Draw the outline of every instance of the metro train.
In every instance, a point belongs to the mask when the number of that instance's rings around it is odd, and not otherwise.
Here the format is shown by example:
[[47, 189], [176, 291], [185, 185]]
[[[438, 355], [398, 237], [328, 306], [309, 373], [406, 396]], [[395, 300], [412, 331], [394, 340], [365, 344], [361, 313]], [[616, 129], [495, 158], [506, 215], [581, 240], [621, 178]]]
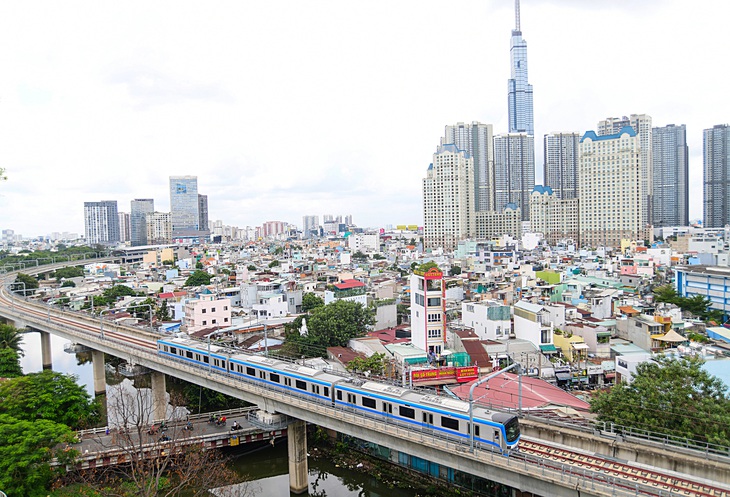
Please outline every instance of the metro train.
[[[469, 441], [471, 437], [470, 428], [469, 402], [457, 399], [423, 393], [389, 384], [370, 381], [360, 382], [346, 377], [268, 357], [235, 351], [209, 343], [186, 338], [158, 339], [158, 354], [198, 365], [211, 370], [274, 389], [279, 389], [295, 395], [306, 397], [317, 402], [360, 412], [371, 417], [377, 417], [411, 427], [415, 430], [429, 432], [450, 438]], [[498, 450], [506, 454], [517, 446], [520, 436], [518, 417], [511, 414], [490, 410], [476, 404], [473, 408], [474, 446]]]

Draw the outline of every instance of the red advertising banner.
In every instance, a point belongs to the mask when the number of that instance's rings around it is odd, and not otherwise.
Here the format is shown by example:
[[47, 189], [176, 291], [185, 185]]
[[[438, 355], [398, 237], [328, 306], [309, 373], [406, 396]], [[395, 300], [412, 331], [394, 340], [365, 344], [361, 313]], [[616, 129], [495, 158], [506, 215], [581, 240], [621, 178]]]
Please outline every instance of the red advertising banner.
[[453, 381], [462, 382], [470, 381], [478, 377], [477, 368], [475, 365], [470, 367], [462, 367], [458, 368], [454, 367], [449, 367], [433, 369], [412, 371], [411, 374], [412, 381], [415, 383], [429, 381], [449, 380]]

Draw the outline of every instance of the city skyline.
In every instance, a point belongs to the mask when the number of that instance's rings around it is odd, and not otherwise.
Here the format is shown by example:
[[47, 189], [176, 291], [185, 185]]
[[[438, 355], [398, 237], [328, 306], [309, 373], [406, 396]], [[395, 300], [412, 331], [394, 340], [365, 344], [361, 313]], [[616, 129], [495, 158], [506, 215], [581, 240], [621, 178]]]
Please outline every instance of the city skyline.
[[[83, 202], [112, 198], [125, 213], [132, 199], [151, 198], [159, 211], [169, 211], [168, 176], [195, 175], [208, 198], [209, 218], [242, 227], [276, 219], [300, 226], [303, 216], [337, 211], [344, 204], [362, 227], [422, 223], [421, 181], [445, 126], [476, 121], [493, 126], [494, 136], [509, 132], [505, 83], [510, 77], [510, 35], [516, 26], [513, 2], [488, 2], [407, 2], [382, 8], [364, 3], [319, 2], [310, 7], [287, 2], [251, 6], [232, 3], [184, 8], [172, 3], [138, 6], [41, 3], [16, 7], [0, 6], [0, 39], [14, 51], [4, 53], [7, 78], [0, 84], [0, 166], [7, 169], [8, 180], [0, 185], [0, 227], [31, 237], [57, 231], [84, 232]], [[722, 20], [730, 13], [730, 5], [719, 1], [702, 3], [617, 1], [608, 5], [540, 0], [521, 0], [520, 27], [529, 46], [530, 82], [538, 95], [534, 102], [536, 184], [543, 183], [542, 135], [594, 130], [599, 120], [633, 114], [650, 114], [656, 127], [686, 124], [689, 151], [690, 219], [702, 218], [702, 130], [730, 122], [730, 103], [714, 80], [723, 56]], [[444, 40], [461, 40], [459, 51]]]

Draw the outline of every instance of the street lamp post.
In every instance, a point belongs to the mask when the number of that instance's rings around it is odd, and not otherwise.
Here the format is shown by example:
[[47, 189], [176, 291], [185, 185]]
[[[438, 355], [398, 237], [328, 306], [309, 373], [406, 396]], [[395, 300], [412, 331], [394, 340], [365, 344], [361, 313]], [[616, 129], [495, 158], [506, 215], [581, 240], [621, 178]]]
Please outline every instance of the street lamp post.
[[474, 445], [474, 437], [473, 414], [473, 405], [474, 401], [473, 396], [474, 391], [477, 386], [488, 381], [493, 378], [512, 369], [517, 368], [520, 375], [520, 392], [519, 409], [521, 412], [521, 369], [519, 363], [513, 363], [513, 364], [473, 383], [469, 392], [469, 423], [470, 445], [470, 450], [473, 454], [475, 452]]
[[153, 313], [153, 309], [151, 304], [139, 304], [137, 305], [129, 306], [124, 309], [130, 309], [138, 307], [148, 307], [149, 309], [149, 314], [150, 316], [149, 320], [150, 324], [150, 331], [153, 331], [153, 325], [152, 321]]
[[[15, 281], [10, 283], [9, 287], [11, 287], [15, 285], [23, 285], [23, 294], [25, 297], [26, 291], [27, 291], [25, 282], [21, 281]], [[15, 292], [10, 288], [12, 306], [14, 309], [15, 305]]]

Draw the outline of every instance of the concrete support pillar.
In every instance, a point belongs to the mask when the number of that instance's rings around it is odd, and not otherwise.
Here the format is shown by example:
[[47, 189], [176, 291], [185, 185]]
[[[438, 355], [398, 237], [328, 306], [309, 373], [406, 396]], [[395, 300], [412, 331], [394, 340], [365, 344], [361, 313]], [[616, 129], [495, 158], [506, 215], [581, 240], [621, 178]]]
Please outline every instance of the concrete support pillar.
[[39, 331], [40, 335], [41, 350], [42, 358], [42, 366], [44, 370], [48, 370], [52, 369], [52, 361], [51, 340], [51, 336], [49, 332]]
[[288, 440], [288, 454], [289, 470], [290, 492], [296, 494], [302, 494], [308, 492], [308, 467], [307, 454], [306, 425], [306, 421], [297, 420], [287, 426]]
[[166, 419], [167, 409], [166, 384], [165, 376], [163, 373], [152, 371], [151, 376], [152, 415], [153, 420], [162, 420]]
[[96, 396], [103, 395], [106, 393], [105, 370], [104, 357], [104, 353], [100, 351], [92, 350], [92, 357], [93, 371], [94, 391]]

